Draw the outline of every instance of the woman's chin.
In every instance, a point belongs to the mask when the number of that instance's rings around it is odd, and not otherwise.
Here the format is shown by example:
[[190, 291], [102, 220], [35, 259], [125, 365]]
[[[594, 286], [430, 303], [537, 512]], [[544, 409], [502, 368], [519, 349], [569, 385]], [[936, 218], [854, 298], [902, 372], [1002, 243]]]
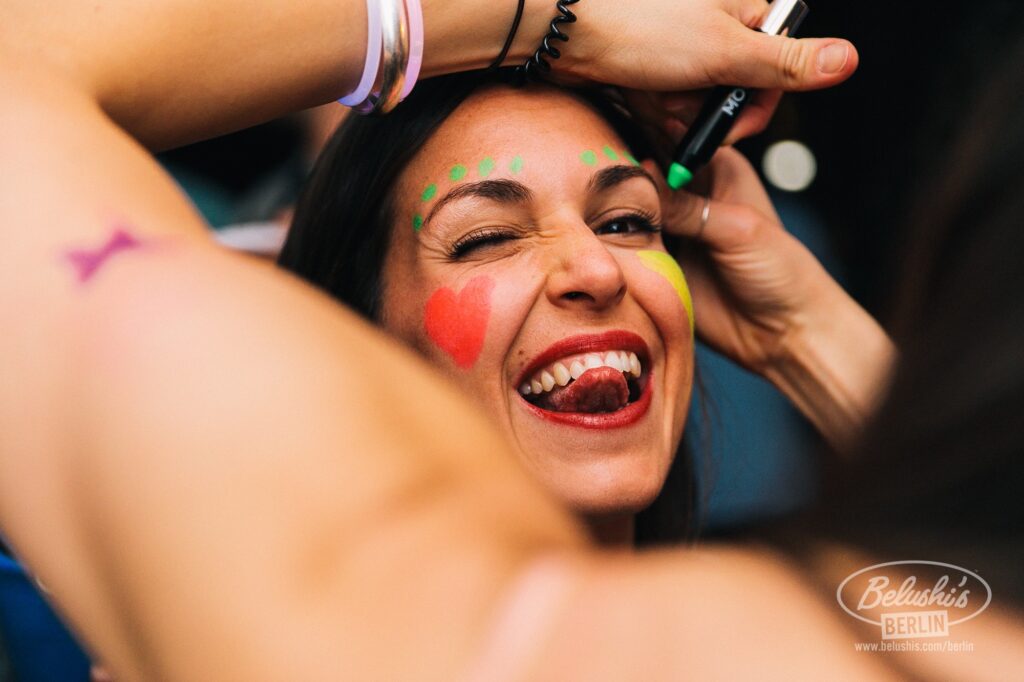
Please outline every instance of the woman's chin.
[[638, 513], [650, 505], [659, 494], [665, 481], [672, 457], [653, 453], [630, 453], [634, 456], [621, 454], [613, 458], [596, 458], [586, 461], [575, 460], [570, 462], [544, 463], [538, 472], [540, 479], [550, 491], [576, 513], [582, 516], [602, 516]]

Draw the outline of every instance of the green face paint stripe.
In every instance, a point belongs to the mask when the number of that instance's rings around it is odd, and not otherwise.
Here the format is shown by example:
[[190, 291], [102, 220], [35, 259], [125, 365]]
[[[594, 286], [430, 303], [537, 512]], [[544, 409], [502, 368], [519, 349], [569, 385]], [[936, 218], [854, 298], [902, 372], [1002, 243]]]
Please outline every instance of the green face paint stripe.
[[695, 321], [692, 298], [683, 272], [678, 263], [670, 254], [660, 251], [649, 251], [645, 250], [636, 252], [645, 267], [661, 275], [673, 286], [687, 314], [690, 326], [691, 334], [693, 334], [695, 326]]
[[522, 157], [517, 155], [512, 160], [509, 166], [510, 173], [517, 174], [522, 170], [523, 166], [523, 162]]
[[421, 200], [425, 202], [429, 201], [435, 197], [438, 189], [436, 184], [431, 184], [424, 190], [421, 196]]
[[639, 166], [640, 164], [634, 156], [628, 151], [623, 151], [623, 155], [631, 164], [635, 166]]
[[595, 152], [591, 150], [585, 150], [580, 156], [581, 160], [588, 166], [592, 166], [596, 165], [597, 161], [597, 157]]
[[413, 218], [413, 228], [415, 232], [419, 232], [422, 228], [424, 221], [423, 217], [417, 214]]
[[619, 158], [618, 154], [609, 145], [605, 145], [602, 150], [604, 154], [609, 160], [613, 161], [617, 161]]
[[479, 176], [482, 178], [486, 178], [492, 173], [495, 168], [496, 164], [492, 157], [487, 157], [479, 163], [478, 170]]
[[468, 171], [465, 165], [457, 164], [451, 168], [449, 176], [450, 180], [456, 182], [461, 180], [465, 177]]

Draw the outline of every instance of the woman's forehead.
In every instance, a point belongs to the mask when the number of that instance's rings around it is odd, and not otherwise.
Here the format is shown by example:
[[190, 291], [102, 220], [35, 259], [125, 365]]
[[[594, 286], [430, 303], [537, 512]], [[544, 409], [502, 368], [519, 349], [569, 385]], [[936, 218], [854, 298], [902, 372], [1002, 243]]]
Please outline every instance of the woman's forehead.
[[549, 86], [536, 86], [520, 89], [503, 86], [493, 86], [473, 94], [442, 124], [423, 150], [422, 159], [428, 163], [436, 162], [443, 165], [456, 161], [456, 157], [472, 160], [477, 156], [530, 155], [537, 157], [580, 153], [609, 144], [617, 148], [622, 146], [618, 136], [607, 122], [586, 103], [569, 93]]
[[403, 174], [402, 183], [406, 192], [423, 189], [425, 201], [433, 189], [465, 181], [503, 177], [515, 179], [528, 185], [555, 183], [570, 176], [588, 177], [590, 172], [615, 160], [631, 158], [624, 144], [609, 124], [585, 102], [570, 93], [548, 86], [535, 86], [519, 89], [503, 86], [492, 86], [473, 94], [443, 123], [415, 157]]

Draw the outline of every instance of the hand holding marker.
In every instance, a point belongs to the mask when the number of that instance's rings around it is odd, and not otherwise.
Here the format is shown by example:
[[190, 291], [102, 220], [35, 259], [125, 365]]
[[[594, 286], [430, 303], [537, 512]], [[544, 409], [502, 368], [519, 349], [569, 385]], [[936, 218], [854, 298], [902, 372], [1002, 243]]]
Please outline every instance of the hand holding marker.
[[[753, 93], [752, 89], [730, 86], [719, 86], [713, 90], [704, 106], [675, 151], [668, 173], [667, 182], [672, 189], [678, 189], [688, 184], [699, 170], [708, 163], [726, 137]], [[792, 37], [807, 14], [808, 8], [802, 0], [774, 0], [766, 17], [758, 30], [769, 35], [786, 35]]]

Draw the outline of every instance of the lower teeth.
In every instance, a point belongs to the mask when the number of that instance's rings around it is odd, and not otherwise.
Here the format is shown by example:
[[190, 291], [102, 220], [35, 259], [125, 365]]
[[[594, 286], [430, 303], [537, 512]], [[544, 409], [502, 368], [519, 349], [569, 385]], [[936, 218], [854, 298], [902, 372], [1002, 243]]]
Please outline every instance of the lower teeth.
[[[627, 374], [626, 377], [629, 393], [626, 406], [638, 400], [641, 394], [639, 379], [631, 374]], [[548, 392], [540, 394], [524, 395], [520, 394], [526, 401], [537, 407], [551, 411], [558, 411], [556, 410], [551, 410], [542, 406], [541, 403]]]

